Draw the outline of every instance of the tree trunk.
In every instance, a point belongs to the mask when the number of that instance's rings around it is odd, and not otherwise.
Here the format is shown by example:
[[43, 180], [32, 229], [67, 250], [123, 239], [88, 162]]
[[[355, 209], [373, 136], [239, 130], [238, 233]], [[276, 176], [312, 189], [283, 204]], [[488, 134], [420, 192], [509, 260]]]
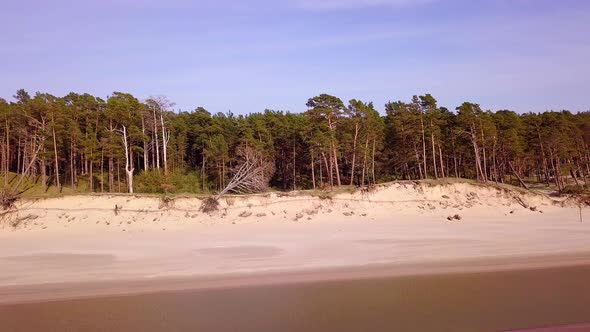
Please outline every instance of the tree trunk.
[[329, 168], [328, 161], [324, 152], [322, 152], [322, 156], [324, 160], [325, 165], [328, 176], [330, 187], [331, 189], [333, 186], [333, 172], [331, 166], [332, 162], [330, 162], [330, 166]]
[[323, 189], [324, 187], [323, 179], [322, 164], [322, 160], [320, 157], [319, 164], [319, 176], [320, 188]]
[[[432, 132], [431, 131], [431, 136], [432, 154], [432, 158], [434, 173], [435, 179], [439, 178], [438, 177], [437, 164], [436, 154], [434, 137], [434, 133]], [[432, 129], [433, 125], [431, 120], [430, 125], [432, 131]]]
[[357, 122], [355, 125], [355, 131], [353, 143], [352, 161], [351, 170], [350, 185], [352, 186], [354, 182], [355, 169], [356, 155], [356, 148], [358, 135], [359, 129], [359, 125]]
[[162, 129], [162, 140], [163, 156], [164, 174], [166, 175], [168, 174], [167, 155], [167, 147], [170, 137], [170, 133], [167, 131], [165, 126], [163, 117], [163, 113], [161, 111], [160, 116], [161, 123]]
[[[331, 132], [331, 134], [330, 141], [332, 150], [331, 154], [332, 154], [330, 165], [334, 167], [336, 171], [336, 175], [337, 183], [338, 186], [341, 186], [341, 182], [339, 169], [338, 162], [336, 146], [334, 140], [335, 142], [335, 129], [334, 125], [330, 119], [328, 119], [328, 126]], [[330, 169], [330, 174], [333, 174], [333, 168]], [[331, 186], [333, 186], [333, 182], [331, 180]]]
[[438, 145], [439, 151], [440, 169], [440, 173], [441, 177], [445, 178], [445, 172], [443, 158], [441, 145], [440, 144]]
[[58, 156], [56, 139], [55, 126], [55, 121], [53, 117], [52, 120], [53, 123], [52, 128], [53, 144], [54, 148], [55, 166], [55, 172], [57, 191], [61, 193], [61, 186], [59, 172], [59, 167]]
[[470, 135], [471, 133], [471, 139], [474, 150], [475, 157], [476, 161], [476, 169], [477, 177], [478, 181], [485, 182], [485, 177], [483, 173], [478, 144], [477, 143], [477, 139], [475, 127], [475, 124], [472, 123], [471, 130]]
[[494, 137], [493, 141], [494, 141], [492, 153], [492, 159], [494, 172], [493, 173], [495, 182], [498, 183], [498, 173], [497, 169], [496, 152], [496, 147], [497, 143], [496, 141], [496, 137]]
[[422, 168], [422, 164], [420, 160], [418, 149], [415, 142], [414, 143], [414, 150], [418, 166], [419, 173], [420, 179], [424, 179], [426, 178], [424, 174], [423, 173]]
[[128, 145], [127, 135], [127, 131], [126, 126], [123, 126], [123, 139], [125, 154], [125, 169], [127, 177], [128, 191], [129, 193], [133, 193], [133, 173], [134, 169], [132, 165], [132, 158], [130, 154], [130, 149]]
[[18, 137], [17, 146], [17, 164], [16, 173], [18, 174], [19, 170], [20, 172], [21, 156], [21, 136], [19, 133]]
[[93, 192], [94, 192], [94, 186], [93, 169], [93, 164], [94, 162], [92, 158], [92, 151], [91, 154], [91, 159], [89, 162], [89, 179], [90, 191]]
[[372, 174], [373, 184], [376, 184], [375, 173], [375, 160], [376, 144], [376, 140], [377, 139], [373, 138], [372, 151]]
[[337, 154], [337, 153], [334, 141], [333, 143], [332, 141], [333, 162], [336, 174], [337, 185], [340, 186], [341, 186], [341, 182], [339, 168]]
[[201, 170], [202, 184], [202, 189], [204, 193], [206, 190], [206, 158], [204, 154], [203, 157]]
[[483, 129], [483, 125], [481, 125], [480, 131], [481, 131], [482, 140], [482, 144], [483, 164], [483, 170], [482, 174], [484, 179], [484, 183], [488, 181], [488, 171], [487, 164], [486, 149], [484, 133]]
[[312, 183], [314, 191], [316, 189], [315, 172], [314, 154], [314, 152], [312, 148], [310, 153], [311, 157], [311, 167]]
[[155, 147], [156, 163], [156, 167], [159, 171], [160, 167], [160, 163], [159, 146], [159, 141], [157, 123], [158, 123], [155, 108], [153, 108], [153, 127], [155, 138]]
[[422, 150], [424, 174], [424, 179], [428, 178], [427, 165], [426, 149], [425, 134], [425, 130], [422, 111], [420, 117], [421, 128], [422, 144], [423, 152]]
[[369, 139], [367, 135], [365, 142], [365, 145], [363, 161], [362, 176], [361, 181], [361, 185], [365, 186], [365, 176], [367, 168], [368, 149], [368, 145]]
[[148, 144], [146, 139], [145, 130], [145, 119], [143, 111], [142, 113], [141, 111], [142, 129], [143, 151], [144, 167], [144, 171], [148, 171]]
[[121, 159], [117, 158], [117, 192], [121, 192], [121, 186], [120, 169], [120, 160]]
[[577, 187], [578, 186], [580, 185], [576, 175], [575, 174], [575, 173], [571, 167], [570, 170], [570, 174], [574, 180]]
[[40, 159], [41, 177], [41, 181], [43, 193], [47, 191], [47, 183], [46, 164], [44, 158], [42, 158]]
[[518, 174], [514, 168], [512, 162], [509, 162], [509, 165], [513, 174], [516, 176], [520, 184], [526, 189], [528, 189], [528, 187], [522, 179]]
[[[109, 192], [113, 192], [114, 190], [114, 165], [114, 160], [112, 156], [109, 156], [108, 159], [108, 179], [109, 177], [108, 186], [108, 190]], [[110, 150], [109, 153], [110, 155]]]
[[109, 140], [108, 155], [109, 153], [108, 160], [109, 184], [109, 192], [113, 192], [114, 190], [114, 164], [113, 153], [111, 145], [112, 144], [111, 140], [113, 133], [113, 123], [111, 119], [110, 124], [110, 135]]
[[4, 175], [4, 178], [5, 186], [7, 186], [9, 181], [10, 163], [10, 133], [9, 126], [7, 118], [5, 122], [6, 144], [6, 171]]
[[293, 167], [293, 190], [296, 190], [296, 149], [295, 140], [293, 143], [293, 159], [292, 157], [293, 163], [292, 161]]
[[101, 192], [104, 192], [104, 145], [101, 149], [101, 162], [100, 166], [101, 178]]
[[75, 178], [74, 171], [74, 157], [75, 159], [73, 152], [73, 141], [71, 141], [70, 144], [70, 177], [71, 185], [72, 189], [75, 189], [75, 183], [74, 176]]
[[543, 142], [541, 137], [539, 128], [537, 128], [537, 136], [538, 136], [542, 159], [545, 176], [545, 181], [548, 187], [550, 179], [549, 173], [547, 160], [546, 156]]
[[558, 191], [561, 192], [560, 180], [559, 179], [558, 171], [556, 167], [556, 164], [554, 160], [552, 148], [550, 146], [549, 150], [551, 166], [553, 171], [555, 185], [556, 185]]

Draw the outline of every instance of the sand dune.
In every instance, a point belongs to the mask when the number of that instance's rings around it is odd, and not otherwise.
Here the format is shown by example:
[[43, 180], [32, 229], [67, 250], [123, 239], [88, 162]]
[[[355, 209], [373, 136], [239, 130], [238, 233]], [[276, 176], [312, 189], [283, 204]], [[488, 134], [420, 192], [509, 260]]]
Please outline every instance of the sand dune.
[[[556, 201], [543, 195], [527, 194], [504, 188], [458, 183], [440, 185], [407, 182], [382, 185], [369, 192], [361, 191], [318, 197], [308, 193], [271, 194], [228, 197], [221, 200], [221, 210], [211, 215], [199, 212], [200, 199], [188, 197], [166, 201], [157, 197], [118, 195], [91, 195], [20, 201], [18, 213], [12, 216], [13, 226], [5, 222], [0, 229], [0, 293], [17, 299], [31, 285], [129, 280], [154, 280], [162, 278], [228, 276], [308, 271], [357, 267], [386, 267], [387, 273], [429, 267], [478, 268], [526, 265], [535, 262], [539, 265], [571, 264], [590, 261], [590, 222], [580, 222], [580, 209], [573, 204]], [[59, 295], [46, 293], [47, 298]]]

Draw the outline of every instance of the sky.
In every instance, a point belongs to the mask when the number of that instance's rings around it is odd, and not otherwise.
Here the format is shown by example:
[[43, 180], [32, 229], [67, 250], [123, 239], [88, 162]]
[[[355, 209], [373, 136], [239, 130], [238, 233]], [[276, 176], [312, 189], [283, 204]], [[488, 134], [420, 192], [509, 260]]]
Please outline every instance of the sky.
[[381, 112], [388, 101], [409, 101], [413, 95], [431, 93], [441, 106], [453, 109], [465, 101], [474, 102], [489, 110], [509, 109], [520, 112], [568, 109], [575, 112], [590, 110], [590, 1], [576, 0], [252, 0], [195, 0], [0, 0], [0, 96], [10, 101], [17, 89], [46, 92], [61, 96], [71, 92], [88, 93], [105, 98], [114, 91], [130, 92], [140, 99], [163, 95], [175, 103], [175, 110], [189, 111], [201, 106], [214, 113], [231, 111], [239, 115], [269, 109], [297, 112], [305, 111], [307, 99], [321, 93], [335, 94], [345, 102], [353, 98], [373, 102]]

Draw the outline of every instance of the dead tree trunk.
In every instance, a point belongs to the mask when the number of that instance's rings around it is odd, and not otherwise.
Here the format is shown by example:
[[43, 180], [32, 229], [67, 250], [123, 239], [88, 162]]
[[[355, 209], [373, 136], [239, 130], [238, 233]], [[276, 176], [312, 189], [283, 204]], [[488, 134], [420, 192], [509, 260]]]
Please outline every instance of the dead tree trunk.
[[528, 189], [528, 186], [526, 184], [519, 175], [514, 168], [514, 167], [512, 163], [513, 162], [509, 162], [509, 165], [512, 172], [518, 180], [521, 185], [526, 189]]
[[157, 124], [158, 124], [156, 113], [156, 109], [155, 105], [152, 109], [153, 113], [153, 127], [155, 138], [155, 143], [154, 141], [155, 146], [156, 166], [156, 167], [159, 171], [160, 168], [160, 163], [159, 144], [159, 140]]
[[168, 174], [167, 153], [167, 148], [170, 138], [170, 133], [166, 128], [164, 123], [163, 112], [162, 113], [161, 111], [160, 116], [162, 131], [162, 138], [163, 158], [164, 174], [166, 175]]
[[126, 126], [122, 126], [122, 130], [125, 155], [125, 169], [127, 177], [128, 191], [129, 193], [133, 193], [133, 173], [134, 169], [132, 165], [132, 159], [130, 155], [130, 149], [128, 145], [127, 132]]
[[262, 192], [267, 190], [269, 181], [274, 171], [274, 164], [263, 156], [262, 154], [246, 146], [239, 148], [237, 153], [241, 161], [235, 169], [234, 175], [227, 185], [217, 194], [203, 201], [200, 209], [204, 212], [211, 212], [218, 209], [218, 201], [222, 196], [229, 192], [236, 192], [240, 193], [251, 192]]

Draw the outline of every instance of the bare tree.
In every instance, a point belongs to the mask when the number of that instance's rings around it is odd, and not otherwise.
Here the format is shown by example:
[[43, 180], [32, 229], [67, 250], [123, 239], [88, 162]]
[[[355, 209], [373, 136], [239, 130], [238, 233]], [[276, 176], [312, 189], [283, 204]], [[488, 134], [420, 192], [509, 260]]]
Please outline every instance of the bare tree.
[[170, 132], [165, 126], [163, 112], [160, 115], [162, 130], [162, 140], [163, 154], [163, 158], [164, 174], [166, 175], [168, 174], [167, 153], [167, 148], [170, 138]]
[[119, 131], [121, 132], [123, 136], [122, 137], [124, 145], [125, 155], [125, 169], [127, 178], [128, 190], [129, 193], [133, 193], [133, 175], [134, 169], [132, 163], [132, 156], [130, 155], [131, 151], [130, 152], [127, 136], [127, 129], [125, 125], [123, 125], [121, 130]]
[[170, 102], [165, 96], [157, 96], [155, 97], [150, 97], [147, 101], [148, 107], [152, 110], [153, 120], [153, 128], [156, 163], [156, 168], [160, 170], [160, 140], [158, 132], [160, 131], [162, 138], [162, 159], [165, 175], [168, 171], [167, 162], [167, 147], [170, 137], [170, 133], [165, 126], [164, 118], [163, 114], [173, 107], [174, 103]]
[[27, 177], [31, 169], [36, 162], [38, 155], [45, 143], [45, 137], [43, 134], [39, 134], [40, 131], [45, 129], [45, 120], [42, 116], [40, 121], [29, 116], [29, 124], [33, 130], [33, 134], [31, 134], [31, 156], [28, 164], [23, 166], [23, 171], [15, 184], [9, 187], [5, 187], [0, 193], [0, 207], [4, 210], [11, 210], [14, 208], [14, 204], [20, 192], [20, 188], [24, 181]]
[[218, 201], [221, 197], [229, 192], [242, 193], [248, 193], [263, 192], [267, 190], [270, 179], [274, 172], [274, 163], [268, 159], [260, 152], [248, 146], [244, 145], [238, 148], [236, 153], [240, 161], [234, 169], [232, 178], [223, 190], [204, 201], [201, 207], [202, 212], [211, 212], [217, 209], [218, 205]]

